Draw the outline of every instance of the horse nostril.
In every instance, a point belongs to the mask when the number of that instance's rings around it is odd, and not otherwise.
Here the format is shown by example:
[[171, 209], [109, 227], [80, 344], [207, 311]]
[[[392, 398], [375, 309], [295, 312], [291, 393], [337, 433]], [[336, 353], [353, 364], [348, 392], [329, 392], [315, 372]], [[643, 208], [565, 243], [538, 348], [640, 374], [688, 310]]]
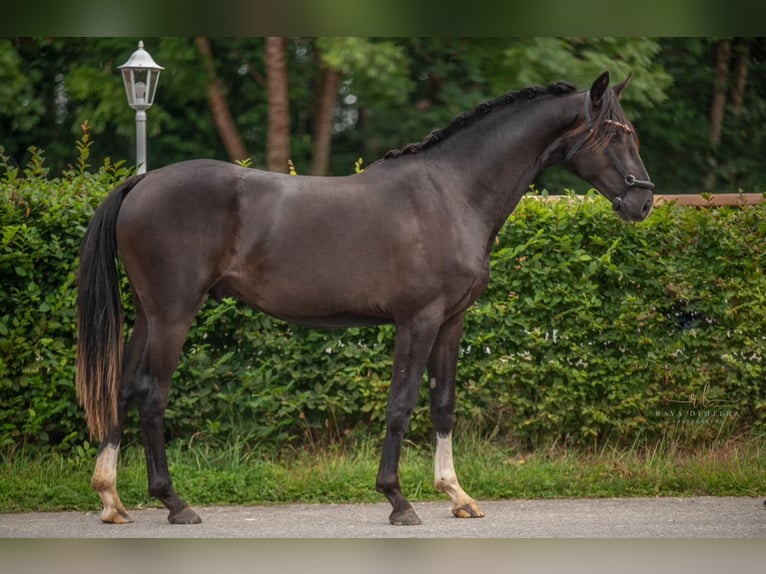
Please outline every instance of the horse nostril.
[[648, 199], [642, 208], [641, 213], [641, 217], [646, 217], [649, 213], [651, 210], [653, 206], [653, 199]]

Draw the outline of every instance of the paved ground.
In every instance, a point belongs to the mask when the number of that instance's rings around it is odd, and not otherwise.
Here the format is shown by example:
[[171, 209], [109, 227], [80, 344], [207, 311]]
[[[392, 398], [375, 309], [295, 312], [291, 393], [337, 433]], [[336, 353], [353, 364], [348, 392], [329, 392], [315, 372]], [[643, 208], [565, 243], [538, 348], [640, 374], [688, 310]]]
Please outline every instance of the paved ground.
[[415, 503], [415, 508], [424, 524], [416, 527], [393, 527], [388, 522], [389, 504], [303, 505], [195, 508], [204, 521], [199, 525], [183, 526], [171, 525], [166, 521], [167, 511], [158, 509], [131, 510], [134, 523], [125, 525], [102, 524], [97, 513], [74, 512], [6, 514], [0, 515], [0, 538], [345, 538], [719, 538], [766, 538], [766, 508], [760, 498], [697, 497], [693, 498], [665, 498], [485, 501], [479, 504], [487, 516], [482, 519], [459, 520], [452, 517], [447, 503]]

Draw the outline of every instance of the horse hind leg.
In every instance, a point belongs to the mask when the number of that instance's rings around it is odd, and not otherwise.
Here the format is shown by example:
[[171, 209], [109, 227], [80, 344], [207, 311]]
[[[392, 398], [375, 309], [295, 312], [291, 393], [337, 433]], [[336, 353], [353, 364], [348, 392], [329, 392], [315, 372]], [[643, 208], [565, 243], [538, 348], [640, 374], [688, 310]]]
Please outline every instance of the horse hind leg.
[[116, 486], [117, 478], [117, 465], [119, 453], [119, 441], [107, 440], [103, 441], [100, 447], [95, 469], [91, 483], [92, 487], [99, 495], [103, 504], [103, 509], [100, 515], [102, 522], [119, 524], [133, 522], [119, 497]]
[[118, 414], [117, 421], [114, 427], [108, 431], [101, 443], [91, 484], [92, 488], [99, 494], [103, 504], [101, 515], [102, 522], [119, 524], [133, 522], [124, 506], [117, 491], [117, 470], [122, 431], [127, 412], [130, 406], [133, 385], [135, 376], [146, 342], [146, 327], [139, 317], [126, 347], [125, 358], [118, 399]]
[[458, 480], [454, 465], [452, 442], [452, 432], [454, 424], [455, 392], [456, 374], [460, 339], [462, 332], [462, 316], [445, 324], [442, 328], [432, 350], [428, 365], [430, 404], [436, 439], [434, 471], [434, 485], [437, 491], [445, 493], [451, 500], [453, 505], [452, 510], [453, 515], [459, 518], [478, 518], [484, 516], [474, 499], [463, 490]]
[[132, 521], [117, 493], [117, 466], [122, 429], [129, 407], [134, 404], [138, 407], [146, 456], [149, 493], [161, 500], [170, 511], [168, 519], [171, 523], [200, 523], [200, 519], [175, 492], [170, 476], [165, 451], [163, 425], [171, 378], [181, 352], [185, 338], [192, 321], [193, 315], [182, 321], [171, 322], [147, 319], [139, 302], [136, 302], [136, 323], [126, 350], [118, 404], [118, 420], [114, 428], [110, 429], [101, 444], [91, 485], [101, 497], [104, 506], [101, 515], [101, 521], [108, 523], [128, 523]]
[[180, 319], [172, 320], [165, 317], [150, 319], [148, 343], [146, 349], [146, 371], [136, 380], [135, 399], [139, 413], [146, 457], [149, 493], [162, 501], [169, 511], [168, 522], [175, 524], [194, 524], [202, 522], [200, 518], [178, 495], [173, 486], [168, 466], [164, 438], [164, 412], [167, 405], [172, 375], [177, 365], [185, 339], [197, 308]]

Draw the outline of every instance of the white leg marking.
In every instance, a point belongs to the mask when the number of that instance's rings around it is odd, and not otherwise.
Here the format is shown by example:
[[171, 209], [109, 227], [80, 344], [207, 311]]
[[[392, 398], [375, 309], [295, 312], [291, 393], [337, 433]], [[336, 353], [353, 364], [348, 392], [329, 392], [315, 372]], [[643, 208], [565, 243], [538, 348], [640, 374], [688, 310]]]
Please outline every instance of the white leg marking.
[[97, 459], [94, 473], [91, 484], [93, 488], [101, 497], [104, 507], [101, 513], [101, 521], [108, 523], [125, 523], [132, 522], [118, 495], [116, 486], [117, 478], [117, 465], [119, 453], [119, 445], [115, 447], [107, 446], [102, 450]]
[[434, 485], [437, 491], [446, 493], [450, 498], [453, 504], [453, 515], [460, 517], [480, 517], [484, 516], [474, 501], [460, 486], [454, 467], [451, 433], [446, 435], [437, 434], [436, 443], [434, 478]]

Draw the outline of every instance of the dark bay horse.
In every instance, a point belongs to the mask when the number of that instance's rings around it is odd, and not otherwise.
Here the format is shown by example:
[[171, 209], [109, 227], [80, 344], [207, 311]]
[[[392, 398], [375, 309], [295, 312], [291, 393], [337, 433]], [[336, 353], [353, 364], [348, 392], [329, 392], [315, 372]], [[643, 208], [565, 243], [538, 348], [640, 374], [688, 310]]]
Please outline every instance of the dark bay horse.
[[[653, 186], [639, 156], [637, 138], [618, 101], [630, 78], [611, 88], [607, 72], [583, 92], [566, 83], [529, 87], [482, 104], [420, 142], [389, 153], [362, 173], [344, 177], [309, 177], [274, 174], [217, 161], [196, 160], [179, 163], [128, 178], [108, 196], [95, 213], [82, 242], [79, 266], [77, 388], [91, 433], [101, 441], [92, 484], [103, 500], [103, 522], [130, 522], [116, 489], [118, 451], [127, 411], [133, 404], [138, 407], [146, 454], [149, 492], [166, 504], [170, 523], [198, 523], [200, 518], [174, 491], [166, 459], [162, 424], [172, 377], [193, 319], [208, 295], [234, 297], [268, 314], [303, 325], [328, 328], [394, 323], [396, 331], [385, 438], [375, 487], [391, 501], [391, 524], [420, 524], [420, 520], [401, 491], [398, 474], [401, 445], [424, 378], [428, 374], [431, 412], [435, 431], [435, 488], [451, 497], [455, 517], [483, 517], [475, 501], [461, 488], [454, 470], [452, 448], [456, 370], [464, 313], [486, 288], [493, 239], [535, 178], [547, 167], [562, 162], [611, 201], [617, 214], [626, 221], [644, 220], [652, 208]], [[123, 351], [123, 319], [116, 262], [118, 255], [127, 271], [136, 312], [135, 326]]]

